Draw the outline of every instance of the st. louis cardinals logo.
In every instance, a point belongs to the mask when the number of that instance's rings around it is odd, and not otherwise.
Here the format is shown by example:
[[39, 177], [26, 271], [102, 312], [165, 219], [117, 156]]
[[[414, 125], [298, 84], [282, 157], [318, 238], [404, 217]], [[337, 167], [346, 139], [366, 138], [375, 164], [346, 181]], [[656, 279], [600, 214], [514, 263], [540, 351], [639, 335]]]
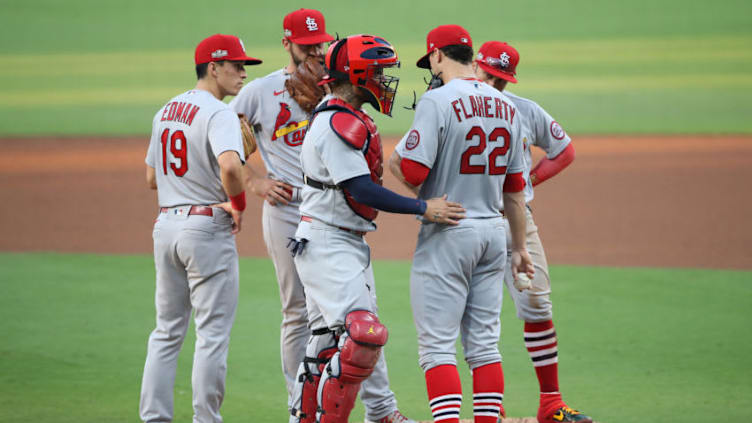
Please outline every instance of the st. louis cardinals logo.
[[311, 17], [307, 17], [306, 20], [307, 29], [311, 32], [316, 31], [318, 30], [318, 26], [316, 21], [315, 19]]
[[550, 128], [551, 133], [554, 138], [558, 140], [562, 140], [565, 136], [566, 135], [564, 130], [563, 129], [556, 121], [552, 121]]
[[275, 140], [278, 138], [277, 133], [279, 129], [285, 126], [289, 120], [291, 116], [291, 110], [289, 105], [280, 101], [280, 110], [277, 116], [271, 140]]
[[510, 62], [510, 56], [505, 52], [503, 52], [500, 56], [500, 60], [501, 66], [502, 68], [506, 68], [509, 66]]
[[308, 123], [308, 120], [304, 120], [300, 122], [290, 121], [292, 115], [290, 107], [287, 103], [280, 102], [280, 110], [277, 116], [271, 140], [273, 141], [283, 136], [284, 143], [294, 147], [302, 144]]
[[411, 150], [413, 150], [419, 144], [420, 140], [420, 136], [418, 131], [416, 130], [411, 130], [406, 139], [405, 144], [406, 149]]

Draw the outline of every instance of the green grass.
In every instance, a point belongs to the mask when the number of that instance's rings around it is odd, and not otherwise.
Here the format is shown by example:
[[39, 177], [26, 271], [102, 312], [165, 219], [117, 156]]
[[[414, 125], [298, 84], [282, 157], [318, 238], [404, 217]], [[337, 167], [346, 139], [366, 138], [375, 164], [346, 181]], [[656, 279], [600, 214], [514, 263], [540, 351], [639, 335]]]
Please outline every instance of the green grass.
[[[752, 90], [752, 3], [741, 0], [721, 0], [710, 5], [699, 0], [545, 2], [480, 1], [470, 6], [460, 3], [438, 5], [435, 1], [419, 0], [410, 2], [348, 2], [347, 7], [319, 6], [327, 16], [328, 30], [343, 35], [361, 32], [379, 33], [394, 43], [402, 60], [401, 81], [394, 118], [376, 117], [383, 133], [393, 135], [407, 132], [413, 113], [402, 108], [412, 102], [412, 92], [423, 93], [422, 76], [413, 63], [424, 51], [425, 34], [435, 25], [454, 22], [464, 25], [472, 34], [477, 48], [486, 39], [507, 39], [520, 49], [522, 60], [517, 72], [521, 83], [510, 88], [524, 96], [530, 96], [544, 106], [572, 133], [752, 133], [752, 104], [748, 100]], [[250, 2], [237, 0], [218, 2], [137, 0], [129, 2], [73, 0], [5, 1], [0, 24], [0, 135], [24, 136], [46, 134], [79, 135], [149, 134], [151, 117], [170, 97], [195, 85], [192, 57], [195, 44], [208, 34], [219, 32], [239, 34], [250, 53], [265, 60], [263, 65], [249, 68], [249, 78], [263, 75], [286, 64], [279, 41], [283, 14], [309, 3]]]
[[[752, 272], [733, 271], [594, 268], [555, 266], [551, 269], [554, 286], [555, 321], [559, 338], [561, 386], [566, 400], [604, 422], [676, 421], [680, 413], [682, 422], [743, 421], [752, 405], [752, 392], [747, 363], [752, 344], [746, 330], [752, 314]], [[149, 256], [116, 256], [1, 253], [0, 258], [0, 320], [4, 321], [0, 346], [0, 420], [17, 422], [114, 422], [137, 421], [138, 396], [147, 336], [154, 324], [153, 263]], [[222, 410], [227, 421], [284, 422], [285, 395], [278, 356], [279, 301], [271, 263], [264, 259], [242, 259], [239, 308], [231, 342], [226, 400]], [[409, 262], [375, 262], [381, 316], [391, 331], [386, 350], [391, 380], [402, 410], [415, 418], [429, 418], [423, 378], [417, 363], [417, 348], [408, 295]], [[537, 383], [521, 339], [522, 324], [515, 318], [512, 305], [505, 298], [502, 338], [506, 383], [505, 406], [510, 416], [534, 415], [537, 404]], [[191, 411], [190, 367], [194, 337], [191, 330], [180, 358], [176, 386], [175, 421], [190, 421]], [[465, 393], [472, 392], [467, 366], [460, 364]], [[465, 400], [462, 417], [471, 418], [471, 405]], [[360, 405], [353, 414], [353, 420], [363, 418]]]

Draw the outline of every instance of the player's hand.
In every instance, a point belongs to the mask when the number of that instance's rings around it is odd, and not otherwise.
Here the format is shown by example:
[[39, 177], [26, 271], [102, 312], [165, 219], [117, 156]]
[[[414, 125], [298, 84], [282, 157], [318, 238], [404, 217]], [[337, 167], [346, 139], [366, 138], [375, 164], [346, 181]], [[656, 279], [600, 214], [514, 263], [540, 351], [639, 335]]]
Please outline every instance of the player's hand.
[[292, 199], [293, 187], [286, 183], [268, 178], [261, 178], [254, 183], [251, 190], [258, 196], [265, 199], [270, 205], [275, 206], [280, 203], [286, 206]]
[[242, 211], [237, 210], [233, 208], [230, 202], [225, 202], [211, 205], [211, 207], [217, 207], [222, 209], [226, 212], [231, 215], [233, 221], [231, 233], [234, 235], [240, 232], [242, 223]]
[[442, 197], [437, 197], [426, 200], [427, 206], [423, 217], [432, 222], [453, 225], [457, 225], [461, 219], [465, 218], [465, 210], [460, 203], [447, 201], [447, 196], [446, 194]]
[[533, 279], [535, 272], [531, 257], [526, 249], [521, 250], [513, 250], [510, 258], [511, 264], [512, 273], [514, 277], [515, 281], [518, 281], [518, 274], [522, 273], [526, 274], [529, 279]]

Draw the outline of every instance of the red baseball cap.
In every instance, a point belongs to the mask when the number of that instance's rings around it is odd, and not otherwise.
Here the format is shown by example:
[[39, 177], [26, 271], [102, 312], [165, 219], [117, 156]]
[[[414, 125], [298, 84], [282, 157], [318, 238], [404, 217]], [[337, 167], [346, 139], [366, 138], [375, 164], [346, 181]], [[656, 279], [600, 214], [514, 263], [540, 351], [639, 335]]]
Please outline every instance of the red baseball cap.
[[430, 67], [428, 56], [435, 49], [439, 49], [451, 45], [467, 45], [472, 48], [472, 40], [468, 32], [462, 27], [458, 25], [441, 25], [430, 31], [427, 36], [427, 53], [417, 61], [417, 67], [422, 68], [429, 69]]
[[283, 22], [284, 37], [293, 43], [305, 45], [318, 44], [334, 40], [334, 38], [326, 32], [325, 22], [323, 14], [319, 10], [301, 8], [286, 15]]
[[515, 48], [505, 42], [495, 41], [490, 41], [485, 43], [481, 46], [477, 55], [477, 64], [484, 70], [490, 74], [513, 83], [517, 83], [516, 75], [516, 67], [519, 62], [519, 54]]
[[196, 48], [195, 53], [195, 64], [197, 65], [205, 63], [223, 61], [244, 61], [246, 65], [256, 65], [262, 63], [262, 60], [247, 56], [242, 41], [237, 37], [232, 35], [216, 34], [201, 41]]

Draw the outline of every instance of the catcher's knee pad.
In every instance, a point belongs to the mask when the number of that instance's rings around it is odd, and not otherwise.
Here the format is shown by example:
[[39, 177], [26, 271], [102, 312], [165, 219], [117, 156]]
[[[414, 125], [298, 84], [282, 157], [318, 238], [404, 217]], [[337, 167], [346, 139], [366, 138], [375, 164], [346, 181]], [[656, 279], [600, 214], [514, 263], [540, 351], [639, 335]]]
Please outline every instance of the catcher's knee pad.
[[370, 376], [379, 358], [381, 349], [388, 339], [388, 333], [386, 327], [380, 323], [376, 315], [366, 310], [357, 310], [351, 312], [346, 316], [345, 325], [346, 334], [341, 337], [339, 352], [334, 355], [327, 365], [319, 386], [318, 397], [319, 409], [318, 422], [323, 423], [346, 423], [355, 401], [362, 381]]
[[333, 331], [326, 328], [314, 330], [307, 345], [305, 357], [298, 370], [295, 388], [293, 394], [293, 402], [290, 412], [293, 417], [292, 421], [302, 423], [314, 423], [318, 407], [317, 394], [322, 372], [327, 363], [337, 351], [339, 338]]

